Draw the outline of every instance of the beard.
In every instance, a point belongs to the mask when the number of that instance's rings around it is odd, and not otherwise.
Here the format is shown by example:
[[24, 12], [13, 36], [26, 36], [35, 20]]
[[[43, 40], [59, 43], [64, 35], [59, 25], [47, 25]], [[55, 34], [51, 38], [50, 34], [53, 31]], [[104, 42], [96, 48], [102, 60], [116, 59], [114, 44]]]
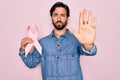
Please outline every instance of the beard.
[[[62, 21], [58, 21], [54, 23], [54, 21], [52, 21], [52, 23], [55, 29], [59, 30], [63, 30], [67, 24], [67, 22], [66, 20], [64, 24]], [[57, 24], [60, 23], [62, 24]]]

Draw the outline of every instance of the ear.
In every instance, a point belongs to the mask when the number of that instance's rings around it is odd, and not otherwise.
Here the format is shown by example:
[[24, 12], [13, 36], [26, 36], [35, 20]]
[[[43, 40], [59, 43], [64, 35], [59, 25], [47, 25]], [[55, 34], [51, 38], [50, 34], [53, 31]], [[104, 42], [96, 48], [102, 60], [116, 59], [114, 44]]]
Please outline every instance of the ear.
[[69, 17], [67, 17], [67, 22], [69, 19]]
[[52, 20], [53, 20], [51, 15], [50, 18]]
[[67, 20], [69, 20], [69, 17], [67, 17]]

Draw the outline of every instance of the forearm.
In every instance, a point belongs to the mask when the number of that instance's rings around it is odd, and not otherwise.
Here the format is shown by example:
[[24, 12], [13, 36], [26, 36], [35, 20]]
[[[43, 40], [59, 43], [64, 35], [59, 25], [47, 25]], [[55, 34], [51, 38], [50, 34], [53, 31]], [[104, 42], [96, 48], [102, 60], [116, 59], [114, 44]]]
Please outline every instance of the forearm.
[[35, 50], [31, 53], [30, 53], [26, 56], [25, 57], [25, 53], [21, 51], [19, 51], [19, 55], [27, 67], [32, 68], [36, 66], [40, 61], [40, 57], [41, 57], [39, 53]]

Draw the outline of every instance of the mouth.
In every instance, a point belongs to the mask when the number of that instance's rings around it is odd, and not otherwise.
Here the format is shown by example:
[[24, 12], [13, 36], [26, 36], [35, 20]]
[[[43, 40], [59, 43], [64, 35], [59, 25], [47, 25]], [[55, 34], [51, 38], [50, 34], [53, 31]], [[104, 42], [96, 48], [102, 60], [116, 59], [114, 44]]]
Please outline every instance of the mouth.
[[56, 22], [57, 27], [58, 26], [61, 26], [62, 24], [62, 22], [60, 21], [58, 22]]
[[62, 23], [60, 22], [58, 22], [57, 25], [62, 25]]

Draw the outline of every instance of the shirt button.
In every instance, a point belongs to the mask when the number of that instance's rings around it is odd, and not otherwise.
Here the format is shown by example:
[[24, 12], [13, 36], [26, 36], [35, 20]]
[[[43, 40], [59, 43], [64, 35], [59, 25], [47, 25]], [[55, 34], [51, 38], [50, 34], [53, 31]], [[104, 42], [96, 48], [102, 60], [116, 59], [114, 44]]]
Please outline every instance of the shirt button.
[[44, 57], [44, 60], [46, 60], [46, 57]]
[[57, 56], [57, 59], [59, 59], [59, 56]]
[[71, 56], [74, 57], [74, 55]]
[[58, 47], [61, 45], [57, 44]]

